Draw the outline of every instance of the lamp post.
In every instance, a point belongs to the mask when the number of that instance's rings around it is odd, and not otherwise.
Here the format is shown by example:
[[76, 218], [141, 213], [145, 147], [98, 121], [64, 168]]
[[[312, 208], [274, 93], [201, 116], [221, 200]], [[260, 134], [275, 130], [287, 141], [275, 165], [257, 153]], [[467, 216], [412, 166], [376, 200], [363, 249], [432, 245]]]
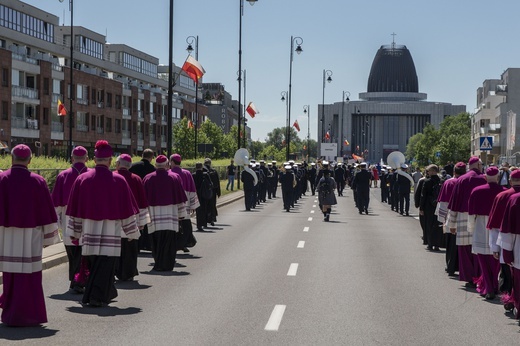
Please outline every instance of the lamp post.
[[[241, 128], [241, 104], [240, 106], [241, 98], [241, 91], [242, 87], [241, 83], [242, 79], [241, 77], [242, 65], [242, 24], [243, 8], [244, 0], [239, 0], [239, 48], [238, 52], [239, 60], [238, 72], [239, 70], [238, 87], [238, 111], [237, 118], [238, 122], [237, 139], [237, 151], [241, 146], [241, 140], [240, 136]], [[252, 7], [258, 0], [247, 0]], [[237, 188], [240, 189], [240, 179], [238, 179], [237, 184]], [[238, 168], [238, 174], [240, 174], [240, 168]]]
[[[73, 0], [69, 0], [69, 10], [71, 15], [70, 32], [70, 78], [69, 101], [69, 138], [67, 150], [67, 158], [70, 159], [72, 152], [72, 145], [73, 113], [73, 102], [74, 98], [73, 81], [74, 56], [74, 40], [73, 17], [74, 19], [73, 10]], [[58, 1], [62, 2], [65, 0], [60, 0]]]
[[242, 113], [243, 115], [243, 123], [244, 127], [243, 140], [243, 147], [246, 148], [247, 133], [246, 128], [246, 110], [245, 112], [246, 106], [246, 70], [243, 71], [244, 79], [244, 88], [243, 86], [244, 94], [244, 98], [243, 96], [244, 102], [242, 103], [243, 109]]
[[331, 70], [325, 70], [324, 68], [323, 73], [323, 86], [322, 91], [323, 89], [322, 100], [322, 113], [321, 117], [322, 133], [322, 140], [325, 136], [325, 130], [324, 125], [325, 117], [324, 112], [325, 94], [325, 90], [326, 82], [330, 83], [332, 80], [331, 76], [333, 74]]
[[[290, 60], [290, 72], [289, 79], [288, 100], [288, 104], [287, 127], [287, 136], [286, 140], [287, 144], [286, 151], [286, 160], [289, 161], [290, 151], [290, 127], [291, 109], [292, 87], [292, 67], [294, 51], [299, 55], [304, 50], [300, 47], [304, 40], [300, 37], [295, 37], [291, 36]], [[295, 50], [294, 48], [295, 42], [297, 46]]]
[[344, 144], [345, 140], [344, 135], [344, 110], [345, 100], [347, 103], [351, 100], [349, 99], [350, 95], [350, 92], [348, 91], [343, 91], [342, 103], [341, 120], [341, 150], [340, 155], [343, 156], [344, 154]]
[[310, 159], [310, 105], [306, 105], [303, 107], [303, 111], [305, 115], [306, 113], [308, 117], [308, 127], [307, 144], [307, 161], [311, 160]]
[[173, 112], [172, 108], [173, 104], [173, 87], [175, 82], [173, 76], [173, 22], [174, 0], [170, 0], [169, 7], [169, 52], [168, 75], [168, 91], [167, 108], [168, 106], [167, 115], [167, 154], [169, 158], [172, 153], [172, 129], [173, 125], [172, 120]]
[[[197, 158], [197, 138], [199, 118], [198, 115], [198, 88], [199, 90], [198, 83], [199, 79], [197, 77], [196, 81], [195, 98], [195, 112], [194, 135], [194, 158]], [[186, 49], [190, 55], [194, 49], [195, 51], [195, 58], [198, 62], [198, 45], [199, 39], [198, 35], [196, 36], [188, 36], [186, 41], [188, 45]], [[193, 44], [195, 44], [195, 49], [193, 48]]]

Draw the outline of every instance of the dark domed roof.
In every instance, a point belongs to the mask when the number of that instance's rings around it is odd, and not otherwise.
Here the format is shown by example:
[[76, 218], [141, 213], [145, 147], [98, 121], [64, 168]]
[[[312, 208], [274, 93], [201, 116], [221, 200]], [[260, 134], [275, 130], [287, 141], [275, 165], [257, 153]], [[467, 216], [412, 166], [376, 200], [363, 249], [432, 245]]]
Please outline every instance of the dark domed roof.
[[377, 52], [372, 65], [368, 81], [367, 92], [409, 92], [418, 93], [418, 80], [412, 56], [406, 46], [398, 46], [394, 44], [388, 46], [382, 46]]

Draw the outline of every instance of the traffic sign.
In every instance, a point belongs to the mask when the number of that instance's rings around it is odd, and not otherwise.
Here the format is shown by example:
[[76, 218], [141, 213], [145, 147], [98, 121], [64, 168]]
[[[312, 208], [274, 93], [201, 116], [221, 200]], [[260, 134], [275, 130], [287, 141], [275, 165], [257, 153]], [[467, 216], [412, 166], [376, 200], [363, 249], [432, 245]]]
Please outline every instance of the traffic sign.
[[483, 151], [491, 151], [493, 147], [493, 137], [480, 137], [480, 150]]

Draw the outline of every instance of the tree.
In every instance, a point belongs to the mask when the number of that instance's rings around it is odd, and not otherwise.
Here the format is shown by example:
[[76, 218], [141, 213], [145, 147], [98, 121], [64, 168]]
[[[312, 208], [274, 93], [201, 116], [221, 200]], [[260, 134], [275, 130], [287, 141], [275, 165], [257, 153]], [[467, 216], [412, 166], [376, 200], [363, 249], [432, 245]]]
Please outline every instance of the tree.
[[[213, 122], [211, 120], [207, 120], [203, 122], [200, 128], [200, 132], [206, 136], [201, 138], [201, 142], [200, 140], [199, 143], [209, 144], [213, 144], [213, 151], [205, 155], [213, 158], [221, 158], [221, 154], [224, 150], [224, 137], [223, 130]], [[204, 142], [202, 141], [204, 138]]]
[[194, 134], [194, 128], [188, 128], [188, 118], [184, 118], [178, 122], [173, 125], [173, 147], [174, 151], [180, 154], [184, 158], [194, 158], [195, 145]]

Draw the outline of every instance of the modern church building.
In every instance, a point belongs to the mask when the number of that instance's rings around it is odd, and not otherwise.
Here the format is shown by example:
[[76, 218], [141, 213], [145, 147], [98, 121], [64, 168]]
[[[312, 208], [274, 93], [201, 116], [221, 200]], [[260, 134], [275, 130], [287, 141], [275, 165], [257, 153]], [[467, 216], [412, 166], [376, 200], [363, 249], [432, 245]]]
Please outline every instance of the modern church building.
[[466, 111], [466, 106], [440, 102], [428, 102], [426, 93], [420, 93], [418, 79], [413, 59], [407, 47], [394, 44], [382, 46], [377, 52], [373, 62], [368, 80], [367, 91], [359, 94], [359, 101], [348, 101], [344, 100], [327, 105], [318, 105], [318, 142], [327, 143], [337, 143], [337, 157], [354, 154], [362, 156], [369, 162], [379, 162], [381, 158], [386, 161], [387, 155], [394, 151], [405, 152], [409, 138], [422, 131], [426, 124], [430, 123], [437, 127], [445, 117], [458, 114]]

